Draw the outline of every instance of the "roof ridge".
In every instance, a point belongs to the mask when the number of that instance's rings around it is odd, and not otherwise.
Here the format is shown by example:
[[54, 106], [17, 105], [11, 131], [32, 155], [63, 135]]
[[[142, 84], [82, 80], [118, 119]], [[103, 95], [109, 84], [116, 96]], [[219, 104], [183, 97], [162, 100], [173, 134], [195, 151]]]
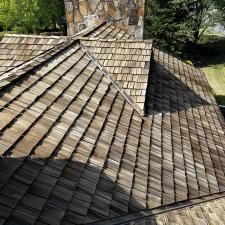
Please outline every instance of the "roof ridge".
[[94, 41], [109, 42], [120, 42], [135, 43], [147, 43], [151, 44], [155, 41], [152, 39], [127, 39], [123, 38], [125, 39], [121, 38], [123, 39], [111, 38], [106, 38], [90, 37], [82, 37], [84, 36], [80, 37], [81, 42], [82, 40], [87, 41]]
[[120, 93], [128, 102], [138, 113], [142, 118], [144, 116], [144, 112], [138, 105], [131, 97], [131, 96], [127, 94], [127, 92], [123, 89], [122, 88], [118, 82], [110, 75], [104, 67], [99, 64], [97, 60], [91, 52], [80, 42], [80, 45], [83, 50], [87, 55], [95, 64], [101, 71], [110, 81]]
[[144, 116], [144, 112], [137, 104], [127, 93], [125, 90], [123, 90], [117, 81], [113, 79], [113, 78], [105, 69], [105, 68], [100, 65], [92, 54], [80, 41], [80, 37], [74, 36], [74, 37], [67, 40], [55, 46], [26, 62], [13, 69], [6, 72], [1, 75], [0, 80], [0, 89], [1, 89], [9, 85], [14, 81], [20, 78], [20, 77], [28, 72], [33, 70], [39, 66], [44, 62], [48, 62], [53, 56], [57, 55], [62, 51], [63, 51], [67, 48], [68, 48], [77, 41], [80, 45], [87, 55], [97, 66], [102, 72], [111, 82], [115, 87], [128, 102], [138, 113], [140, 116]]
[[22, 37], [36, 38], [51, 39], [68, 39], [68, 36], [57, 36], [53, 35], [53, 36], [37, 35], [23, 34], [5, 34], [3, 38], [6, 37], [19, 37], [17, 38]]
[[85, 41], [89, 38], [80, 38], [81, 43], [92, 53], [99, 63], [102, 66], [113, 76], [114, 80], [118, 81], [121, 86], [137, 104], [140, 108], [144, 111], [148, 80], [149, 77], [150, 61], [152, 53], [152, 40], [130, 40], [132, 41], [113, 39], [107, 39], [91, 38], [90, 41]]
[[80, 35], [84, 36], [87, 35], [100, 27], [106, 24], [108, 22], [106, 21], [102, 21], [98, 22], [95, 24], [86, 28], [83, 30], [82, 30], [74, 35], [73, 37], [76, 37]]
[[65, 41], [61, 43], [56, 45], [40, 54], [14, 68], [8, 70], [1, 75], [0, 80], [0, 90], [4, 87], [9, 85], [12, 81], [19, 79], [19, 77], [28, 72], [34, 69], [40, 65], [45, 61], [49, 61], [52, 57], [58, 54], [66, 48], [69, 47], [83, 35], [87, 35], [94, 30], [97, 29], [107, 23], [105, 22], [107, 21], [103, 21], [91, 27], [89, 27], [76, 34], [75, 36], [71, 37], [65, 38]]

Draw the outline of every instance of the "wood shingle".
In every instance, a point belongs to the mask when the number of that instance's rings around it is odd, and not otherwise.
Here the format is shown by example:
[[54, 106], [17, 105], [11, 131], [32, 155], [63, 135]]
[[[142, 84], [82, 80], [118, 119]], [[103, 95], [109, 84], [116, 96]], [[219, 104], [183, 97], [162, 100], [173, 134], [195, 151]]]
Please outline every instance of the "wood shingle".
[[[224, 120], [204, 75], [200, 70], [171, 56], [143, 41], [101, 40], [105, 28], [110, 29], [108, 24], [103, 24], [85, 36], [98, 35], [98, 38], [83, 38], [75, 37], [63, 42], [23, 64], [1, 75], [0, 82], [0, 224], [83, 224], [87, 223], [100, 224], [115, 224], [137, 220], [137, 224], [197, 224], [224, 222], [222, 217], [224, 198], [217, 200], [210, 197], [217, 193], [223, 193], [225, 189], [225, 154]], [[144, 118], [138, 105], [145, 102], [145, 115]], [[147, 98], [138, 98], [133, 101], [134, 96]], [[196, 200], [200, 205], [194, 207]], [[171, 212], [165, 212], [168, 206]], [[116, 34], [109, 31], [115, 38]], [[140, 83], [145, 85], [136, 87]], [[181, 206], [186, 209], [177, 209]], [[148, 217], [140, 219], [143, 215]], [[126, 60], [130, 63], [125, 65]]]

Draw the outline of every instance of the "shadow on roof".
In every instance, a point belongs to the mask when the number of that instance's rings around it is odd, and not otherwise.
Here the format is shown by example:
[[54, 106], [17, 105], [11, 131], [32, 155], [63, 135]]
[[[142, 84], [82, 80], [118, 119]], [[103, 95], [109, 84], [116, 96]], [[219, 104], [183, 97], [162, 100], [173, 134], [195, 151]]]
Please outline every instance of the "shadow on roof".
[[[173, 74], [165, 66], [155, 60], [152, 60], [151, 65], [151, 71], [149, 75], [149, 79], [148, 83], [147, 94], [145, 104], [145, 114], [148, 116], [160, 113], [164, 113], [171, 112], [171, 113], [192, 108], [200, 107], [204, 105], [210, 104], [204, 99], [199, 96], [194, 90], [190, 88]], [[197, 78], [196, 79], [190, 76], [187, 76], [187, 74], [179, 74], [180, 77], [194, 87], [196, 90], [202, 88], [203, 84], [199, 83], [202, 81]]]
[[[35, 158], [26, 157], [22, 158], [0, 158], [0, 218], [1, 224], [8, 224], [13, 225], [24, 224], [33, 224], [38, 221], [38, 224], [84, 224], [123, 215], [137, 211], [146, 208], [140, 202], [130, 197], [130, 188], [115, 182], [116, 179], [107, 174], [102, 173], [103, 169], [90, 163], [85, 164], [78, 161], [48, 158]], [[125, 181], [131, 176], [120, 177], [120, 182]]]

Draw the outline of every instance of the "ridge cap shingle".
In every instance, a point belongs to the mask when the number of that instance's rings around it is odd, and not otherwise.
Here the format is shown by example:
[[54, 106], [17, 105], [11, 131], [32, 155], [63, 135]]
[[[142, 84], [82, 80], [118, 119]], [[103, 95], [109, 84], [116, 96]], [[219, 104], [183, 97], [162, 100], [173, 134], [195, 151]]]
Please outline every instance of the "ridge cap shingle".
[[4, 37], [13, 37], [18, 38], [23, 37], [27, 38], [25, 37], [30, 38], [38, 38], [42, 39], [40, 38], [45, 39], [68, 39], [68, 36], [56, 36], [54, 35], [50, 36], [40, 35], [24, 34], [5, 34], [2, 40], [4, 40]]
[[89, 34], [102, 26], [108, 23], [107, 21], [101, 21], [92, 26], [88, 27], [81, 31], [77, 33], [73, 36], [71, 37], [77, 37], [83, 35], [81, 36], [85, 36]]
[[108, 42], [116, 42], [120, 43], [120, 42], [124, 43], [122, 42], [129, 43], [140, 43], [153, 44], [154, 40], [152, 39], [125, 39], [121, 38], [123, 39], [115, 38], [105, 38], [91, 37], [87, 37], [83, 36], [79, 38], [81, 39], [79, 40], [84, 41], [91, 41]]

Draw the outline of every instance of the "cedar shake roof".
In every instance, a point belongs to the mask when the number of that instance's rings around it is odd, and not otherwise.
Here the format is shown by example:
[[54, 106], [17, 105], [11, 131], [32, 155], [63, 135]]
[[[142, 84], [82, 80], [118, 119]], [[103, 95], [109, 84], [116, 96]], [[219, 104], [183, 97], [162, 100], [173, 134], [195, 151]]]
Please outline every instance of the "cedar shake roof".
[[53, 47], [53, 46], [63, 42], [66, 38], [54, 36], [38, 36], [26, 35], [22, 35], [6, 34], [0, 43], [0, 75], [4, 73], [6, 71], [15, 67], [16, 67], [40, 54]]
[[[57, 36], [51, 36], [29, 35], [22, 35], [10, 34], [6, 34], [0, 42], [0, 76], [5, 72], [16, 67], [29, 60], [59, 44], [67, 40], [67, 37]], [[105, 27], [107, 22], [101, 22], [90, 28], [92, 29], [88, 28], [76, 34], [76, 36], [84, 36], [89, 35], [94, 32], [100, 27]], [[111, 27], [115, 28], [110, 22], [107, 26]]]
[[177, 212], [172, 212], [160, 215], [155, 218], [153, 223], [151, 224], [161, 224], [168, 225], [166, 224], [183, 225], [187, 224], [189, 225], [193, 225], [197, 224], [201, 225], [208, 224], [225, 224], [225, 198], [217, 200], [208, 202], [197, 206], [185, 208], [186, 209], [175, 211]]
[[120, 29], [117, 27], [112, 23], [105, 23], [97, 29], [90, 33], [88, 36], [91, 37], [106, 39], [111, 39], [115, 38], [120, 39], [134, 39], [134, 37], [129, 33], [122, 29]]
[[[102, 39], [86, 37], [87, 38], [82, 38], [82, 43], [97, 58], [98, 62], [102, 66], [113, 76], [113, 78], [119, 82], [122, 88], [140, 108], [140, 113], [143, 114], [146, 93], [148, 80], [149, 69], [152, 45], [152, 41], [140, 41], [129, 39], [121, 39], [121, 33], [126, 35], [122, 38], [130, 37], [126, 32], [115, 27], [111, 23], [107, 24], [101, 23], [99, 29], [104, 30], [102, 31], [108, 30], [112, 31], [109, 36], [112, 37], [112, 33], [116, 33], [116, 38], [120, 39]], [[6, 71], [15, 67], [27, 61], [60, 43], [64, 42], [67, 38], [54, 37], [19, 35], [6, 35], [0, 45], [0, 47], [5, 48], [6, 55], [3, 55], [2, 58], [8, 58], [7, 62], [4, 60], [0, 61], [0, 70]], [[90, 36], [95, 35], [95, 29], [89, 33], [91, 34], [82, 32], [82, 34]], [[11, 51], [12, 47], [16, 50]], [[35, 51], [34, 49], [39, 49], [39, 51]], [[100, 34], [102, 36], [104, 32]], [[12, 66], [5, 66], [10, 65]]]
[[[9, 87], [3, 87], [4, 91], [1, 97], [1, 111], [0, 116], [5, 119], [1, 120], [1, 173], [1, 195], [4, 200], [1, 205], [0, 214], [7, 223], [12, 224], [20, 220], [27, 223], [33, 223], [37, 220], [44, 223], [57, 224], [65, 222], [74, 222], [78, 223], [98, 220], [119, 214], [128, 213], [128, 195], [124, 206], [118, 200], [126, 196], [126, 189], [132, 186], [133, 177], [132, 172], [135, 163], [133, 153], [138, 147], [141, 135], [148, 136], [149, 131], [141, 130], [144, 120], [126, 100], [109, 78], [99, 69], [78, 44], [72, 43], [52, 56], [47, 63], [42, 64], [30, 72], [25, 72], [23, 67], [17, 69], [22, 71]], [[7, 192], [16, 186], [17, 187], [15, 196]], [[123, 155], [126, 148], [128, 153]], [[12, 73], [16, 75], [16, 70]]]
[[221, 225], [225, 224], [225, 199], [224, 195], [219, 195], [214, 198], [210, 199], [211, 198], [202, 198], [203, 203], [198, 201], [193, 201], [193, 203], [189, 204], [178, 205], [175, 209], [169, 207], [162, 209], [153, 210], [150, 216], [145, 217], [145, 215], [141, 215], [146, 219], [140, 219], [133, 223], [127, 223], [125, 224], [142, 225], [172, 225], [197, 225], [195, 224], [202, 225], [214, 225], [221, 224]]
[[[216, 203], [212, 195], [225, 192], [225, 151], [224, 120], [204, 75], [200, 70], [153, 47], [151, 54], [145, 112], [147, 116], [143, 117], [141, 109], [114, 79], [84, 43], [84, 38], [74, 37], [56, 46], [23, 64], [3, 74], [0, 79], [0, 224], [9, 225], [20, 225], [36, 224], [41, 225], [54, 224], [66, 225], [87, 223], [98, 224], [119, 224], [139, 220], [144, 224], [148, 224], [153, 211], [157, 210], [163, 220], [164, 207], [171, 207], [177, 219], [177, 206], [190, 207], [197, 200], [199, 204], [209, 202]], [[93, 45], [104, 42], [97, 40]], [[103, 26], [94, 29], [95, 32]]]
[[82, 38], [82, 44], [89, 49], [92, 54], [96, 57], [98, 62], [119, 82], [122, 87], [131, 97], [139, 106], [144, 111], [144, 106], [146, 94], [150, 65], [151, 54], [152, 48], [152, 41], [144, 41], [128, 40], [124, 39], [120, 40], [114, 39], [108, 39], [86, 38]]

